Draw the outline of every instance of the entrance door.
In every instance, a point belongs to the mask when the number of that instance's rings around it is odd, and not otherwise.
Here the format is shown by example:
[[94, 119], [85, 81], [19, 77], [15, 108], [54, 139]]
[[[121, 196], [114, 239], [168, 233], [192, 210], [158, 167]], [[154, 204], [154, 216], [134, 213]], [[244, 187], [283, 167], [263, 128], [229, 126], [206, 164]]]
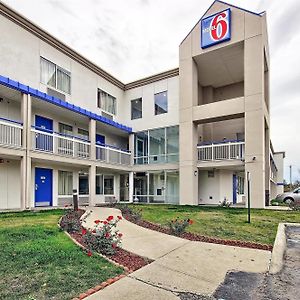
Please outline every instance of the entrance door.
[[120, 174], [120, 201], [129, 201], [129, 174]]
[[97, 134], [96, 135], [96, 143], [104, 145], [105, 143], [105, 136]]
[[49, 152], [53, 152], [53, 137], [51, 134], [53, 131], [53, 120], [40, 116], [36, 115], [35, 118], [35, 125], [39, 131], [45, 132], [43, 133], [37, 133], [36, 136], [36, 150], [40, 150]]
[[236, 204], [237, 202], [237, 184], [238, 186], [237, 181], [237, 175], [235, 174], [233, 174], [233, 204]]
[[45, 206], [52, 206], [52, 194], [53, 178], [53, 174], [52, 169], [39, 168], [35, 168], [35, 205], [36, 207]]

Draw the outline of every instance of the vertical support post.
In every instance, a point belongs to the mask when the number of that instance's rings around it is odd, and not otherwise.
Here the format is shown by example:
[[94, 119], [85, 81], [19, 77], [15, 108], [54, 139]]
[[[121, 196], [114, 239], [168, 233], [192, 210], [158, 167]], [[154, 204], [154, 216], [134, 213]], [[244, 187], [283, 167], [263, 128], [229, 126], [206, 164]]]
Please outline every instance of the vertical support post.
[[89, 168], [89, 206], [93, 206], [95, 205], [96, 191], [96, 168], [95, 164], [91, 164]]
[[131, 170], [131, 172], [129, 172], [129, 202], [133, 202], [134, 186], [134, 174]]
[[133, 165], [134, 163], [134, 152], [135, 154], [134, 148], [135, 144], [134, 146], [134, 134], [130, 134], [129, 137], [129, 150], [131, 154], [130, 155], [130, 165]]
[[251, 207], [250, 192], [250, 172], [247, 172], [247, 186], [248, 194], [247, 199], [248, 197], [247, 201], [248, 203], [247, 207], [248, 205], [247, 209], [248, 213], [248, 223], [252, 222], [251, 221]]
[[89, 122], [89, 132], [90, 146], [90, 159], [92, 160], [96, 160], [96, 120], [92, 119], [90, 119]]

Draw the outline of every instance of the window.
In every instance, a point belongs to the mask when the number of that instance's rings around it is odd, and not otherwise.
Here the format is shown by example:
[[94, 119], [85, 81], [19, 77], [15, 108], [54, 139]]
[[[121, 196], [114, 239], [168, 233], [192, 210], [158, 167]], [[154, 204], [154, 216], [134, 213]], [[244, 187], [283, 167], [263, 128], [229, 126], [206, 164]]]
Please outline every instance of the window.
[[79, 173], [79, 195], [88, 195], [89, 193], [89, 179], [88, 174], [84, 173]]
[[142, 118], [142, 98], [140, 98], [138, 99], [132, 100], [131, 103], [131, 118], [132, 120]]
[[83, 139], [88, 140], [89, 138], [89, 131], [79, 128], [78, 129], [78, 136], [82, 138]]
[[150, 163], [158, 163], [165, 162], [166, 145], [165, 144], [165, 128], [160, 128], [158, 129], [151, 130], [149, 131], [150, 149], [150, 155], [149, 160], [150, 158]]
[[58, 195], [72, 195], [73, 183], [73, 176], [72, 172], [64, 171], [58, 171]]
[[108, 195], [113, 195], [114, 193], [114, 176], [112, 175], [103, 175], [97, 174], [96, 177], [96, 194], [99, 195], [103, 195], [101, 194]]
[[62, 123], [59, 123], [59, 133], [66, 135], [71, 135], [73, 134], [73, 130], [72, 126]]
[[71, 73], [56, 65], [48, 60], [47, 60], [42, 57], [40, 59], [40, 78], [41, 82], [47, 85], [69, 94], [71, 93]]
[[105, 92], [99, 89], [98, 90], [98, 107], [105, 111], [111, 114], [116, 115], [116, 98]]
[[163, 114], [168, 112], [168, 106], [167, 91], [163, 91], [165, 92], [158, 93], [154, 95], [155, 101], [155, 115]]

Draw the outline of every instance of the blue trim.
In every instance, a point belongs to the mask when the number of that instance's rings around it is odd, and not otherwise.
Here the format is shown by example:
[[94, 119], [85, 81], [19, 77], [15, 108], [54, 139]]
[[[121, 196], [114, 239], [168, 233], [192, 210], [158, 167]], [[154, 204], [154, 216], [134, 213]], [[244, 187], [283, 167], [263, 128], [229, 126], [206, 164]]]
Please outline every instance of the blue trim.
[[284, 186], [286, 184], [282, 183], [277, 183], [277, 186]]
[[0, 117], [0, 120], [6, 121], [12, 123], [18, 124], [19, 125], [23, 125], [23, 123], [21, 122], [9, 119]]
[[22, 93], [29, 94], [34, 97], [39, 98], [39, 99], [58, 106], [72, 111], [108, 125], [110, 125], [116, 128], [124, 131], [128, 133], [132, 133], [132, 128], [111, 120], [75, 105], [67, 102], [55, 97], [51, 96], [36, 89], [34, 89], [17, 81], [11, 79], [0, 75], [0, 84], [1, 84], [10, 88], [21, 92]]
[[81, 140], [85, 142], [90, 142], [90, 140], [82, 138], [83, 137], [79, 137], [74, 135], [65, 134], [61, 133], [51, 130], [32, 125], [31, 127], [38, 130], [46, 132], [52, 134], [54, 133], [58, 135], [66, 137], [75, 138], [79, 140]]

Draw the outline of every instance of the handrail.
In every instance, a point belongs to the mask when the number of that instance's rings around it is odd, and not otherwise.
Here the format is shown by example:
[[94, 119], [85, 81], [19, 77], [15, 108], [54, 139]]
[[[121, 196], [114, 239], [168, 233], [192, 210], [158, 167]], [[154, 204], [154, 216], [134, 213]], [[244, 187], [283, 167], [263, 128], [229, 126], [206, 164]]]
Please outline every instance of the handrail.
[[115, 146], [107, 144], [99, 143], [101, 142], [96, 142], [96, 147], [101, 148], [110, 149], [114, 151], [116, 151], [127, 154], [131, 154], [131, 151], [125, 149], [119, 148]]
[[230, 143], [242, 143], [246, 141], [242, 140], [224, 140], [222, 141], [217, 141], [203, 142], [196, 145], [199, 146], [203, 146], [216, 145]]
[[18, 121], [13, 120], [6, 118], [0, 117], [0, 121], [2, 121], [15, 124], [22, 126], [23, 126], [23, 123]]

